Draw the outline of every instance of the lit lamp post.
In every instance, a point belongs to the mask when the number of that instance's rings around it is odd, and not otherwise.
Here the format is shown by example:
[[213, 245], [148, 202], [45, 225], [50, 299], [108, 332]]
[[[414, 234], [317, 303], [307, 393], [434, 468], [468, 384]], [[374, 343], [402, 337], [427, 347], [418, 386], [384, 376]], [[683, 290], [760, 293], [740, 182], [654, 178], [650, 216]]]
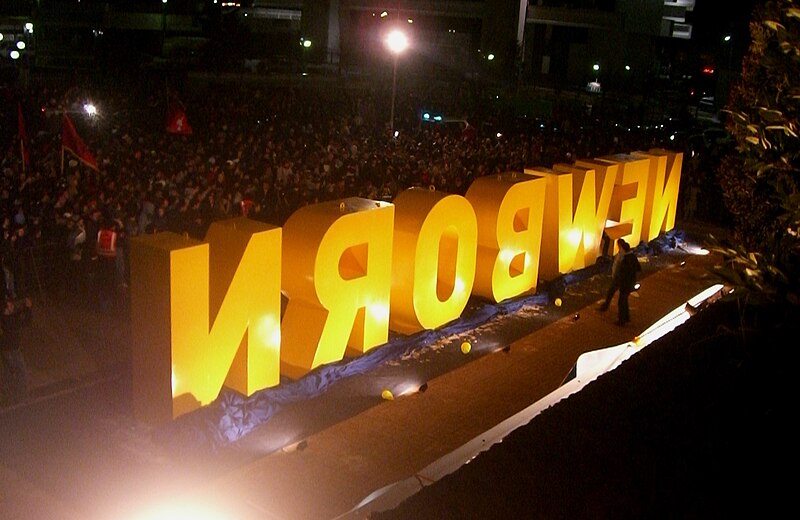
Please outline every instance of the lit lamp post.
[[166, 13], [168, 0], [161, 0], [162, 6], [162, 21], [161, 19], [162, 24], [161, 29], [161, 54], [163, 58], [165, 50], [164, 52], [166, 36]]
[[726, 47], [727, 55], [727, 62], [728, 68], [730, 71], [732, 64], [732, 48], [731, 39], [732, 39], [731, 35], [724, 35], [723, 41]]
[[390, 127], [391, 131], [394, 132], [394, 119], [395, 107], [396, 89], [397, 67], [398, 56], [408, 47], [408, 40], [406, 34], [399, 30], [393, 30], [388, 35], [386, 39], [386, 44], [389, 49], [394, 55], [393, 71], [392, 94], [391, 104]]
[[301, 53], [301, 71], [304, 76], [306, 73], [306, 61], [307, 63], [306, 52], [312, 47], [312, 41], [308, 39], [300, 37], [300, 44], [302, 48]]

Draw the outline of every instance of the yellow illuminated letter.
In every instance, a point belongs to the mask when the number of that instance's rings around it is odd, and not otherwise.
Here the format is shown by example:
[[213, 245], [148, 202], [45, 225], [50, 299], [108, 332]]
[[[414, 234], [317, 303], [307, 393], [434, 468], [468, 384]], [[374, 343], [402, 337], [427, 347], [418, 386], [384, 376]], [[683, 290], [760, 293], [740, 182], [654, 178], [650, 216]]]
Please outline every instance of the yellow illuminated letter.
[[652, 149], [648, 152], [636, 152], [634, 154], [650, 158], [651, 164], [643, 227], [646, 241], [653, 240], [661, 234], [674, 228], [679, 190], [683, 154], [668, 151], [661, 149]]
[[524, 169], [524, 173], [533, 177], [543, 179], [545, 183], [545, 193], [542, 220], [542, 245], [539, 257], [539, 277], [546, 280], [555, 279], [559, 274], [559, 255], [558, 244], [559, 240], [558, 185], [557, 178], [559, 174], [552, 169], [538, 166]]
[[538, 280], [539, 260], [542, 237], [542, 221], [545, 199], [545, 178], [533, 179], [527, 175], [511, 173], [497, 176], [491, 175], [477, 178], [468, 189], [466, 196], [476, 213], [478, 229], [478, 243], [475, 279], [473, 293], [498, 302], [514, 297], [536, 288]]
[[615, 184], [619, 170], [619, 164], [610, 161], [599, 159], [583, 159], [576, 161], [575, 166], [595, 170], [599, 186], [602, 186], [598, 200], [598, 217], [605, 214], [604, 232], [608, 241], [606, 245], [607, 249], [601, 253], [612, 255], [617, 251], [616, 240], [621, 237], [629, 241], [632, 228], [632, 222], [621, 223], [610, 218], [610, 203], [615, 190]]
[[131, 242], [131, 306], [133, 347], [134, 411], [140, 419], [153, 423], [162, 422], [213, 402], [224, 384], [246, 395], [280, 382], [280, 283], [281, 229], [241, 217], [211, 224], [206, 243], [167, 233], [135, 237]]
[[598, 170], [583, 163], [580, 165], [554, 164], [554, 170], [569, 174], [558, 176], [559, 188], [559, 270], [563, 273], [593, 265], [600, 254], [601, 239], [606, 223], [615, 181], [615, 175], [609, 175], [607, 170]]
[[475, 213], [469, 202], [462, 196], [415, 188], [411, 188], [400, 193], [394, 201], [396, 210], [391, 302], [391, 328], [400, 332], [409, 333], [425, 329], [434, 329], [460, 317], [467, 303], [474, 283], [477, 242], [477, 225]]
[[281, 356], [281, 373], [296, 379], [318, 366], [343, 359], [346, 353], [359, 354], [388, 341], [389, 306], [394, 208], [392, 204], [357, 198], [349, 198], [342, 201], [331, 201], [303, 207], [290, 216], [284, 226], [284, 253], [282, 265], [283, 288], [289, 300], [282, 323], [283, 341]]
[[617, 222], [631, 224], [631, 229], [628, 241], [633, 247], [637, 246], [641, 240], [645, 239], [643, 226], [648, 188], [648, 182], [650, 171], [650, 159], [630, 154], [617, 154], [602, 157], [601, 160], [606, 160], [619, 165], [620, 170], [617, 176], [615, 188], [609, 210], [609, 218]]

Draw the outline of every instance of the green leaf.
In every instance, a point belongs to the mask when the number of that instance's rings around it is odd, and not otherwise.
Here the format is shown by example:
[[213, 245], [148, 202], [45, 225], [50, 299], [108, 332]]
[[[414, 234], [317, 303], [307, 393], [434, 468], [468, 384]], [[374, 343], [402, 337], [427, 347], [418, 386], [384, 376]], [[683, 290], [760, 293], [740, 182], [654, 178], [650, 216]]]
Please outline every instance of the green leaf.
[[775, 31], [779, 30], [780, 29], [785, 30], [785, 27], [781, 24], [775, 21], [771, 20], [768, 20], [763, 22], [767, 27]]

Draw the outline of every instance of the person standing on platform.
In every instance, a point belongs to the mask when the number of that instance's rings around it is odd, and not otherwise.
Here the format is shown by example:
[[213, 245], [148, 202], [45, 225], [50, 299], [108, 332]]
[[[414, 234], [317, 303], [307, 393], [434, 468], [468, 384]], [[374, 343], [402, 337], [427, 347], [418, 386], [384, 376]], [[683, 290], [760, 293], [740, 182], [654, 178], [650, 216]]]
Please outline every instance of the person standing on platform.
[[624, 251], [619, 268], [618, 275], [618, 288], [619, 292], [618, 301], [618, 318], [617, 325], [623, 326], [630, 321], [630, 315], [628, 298], [630, 293], [635, 290], [638, 274], [641, 270], [641, 266], [635, 253], [627, 242], [623, 242], [620, 253]]
[[28, 399], [29, 387], [29, 379], [27, 365], [22, 350], [21, 334], [23, 328], [30, 323], [32, 314], [32, 302], [30, 298], [17, 301], [7, 297], [3, 311], [0, 315], [0, 361], [2, 361], [2, 374], [0, 374], [0, 388], [3, 394], [8, 397], [14, 402], [20, 402]]
[[604, 312], [608, 309], [615, 294], [619, 288], [619, 273], [620, 267], [625, 251], [622, 245], [628, 245], [626, 241], [622, 237], [616, 240], [618, 251], [614, 257], [611, 270], [611, 279], [604, 301], [600, 306], [599, 311]]

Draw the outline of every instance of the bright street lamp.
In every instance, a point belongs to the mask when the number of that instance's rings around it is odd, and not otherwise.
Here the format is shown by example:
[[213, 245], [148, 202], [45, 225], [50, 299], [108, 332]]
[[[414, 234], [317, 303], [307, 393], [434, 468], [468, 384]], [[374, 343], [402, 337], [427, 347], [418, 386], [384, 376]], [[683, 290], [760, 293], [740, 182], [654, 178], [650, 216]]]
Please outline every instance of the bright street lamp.
[[401, 30], [393, 30], [388, 35], [385, 43], [394, 56], [393, 69], [392, 95], [391, 104], [390, 129], [394, 132], [394, 119], [395, 107], [396, 89], [397, 65], [398, 57], [409, 45], [407, 36]]
[[301, 36], [300, 41], [300, 45], [302, 48], [300, 52], [301, 75], [306, 76], [307, 74], [307, 58], [306, 54], [312, 46], [312, 41]]

